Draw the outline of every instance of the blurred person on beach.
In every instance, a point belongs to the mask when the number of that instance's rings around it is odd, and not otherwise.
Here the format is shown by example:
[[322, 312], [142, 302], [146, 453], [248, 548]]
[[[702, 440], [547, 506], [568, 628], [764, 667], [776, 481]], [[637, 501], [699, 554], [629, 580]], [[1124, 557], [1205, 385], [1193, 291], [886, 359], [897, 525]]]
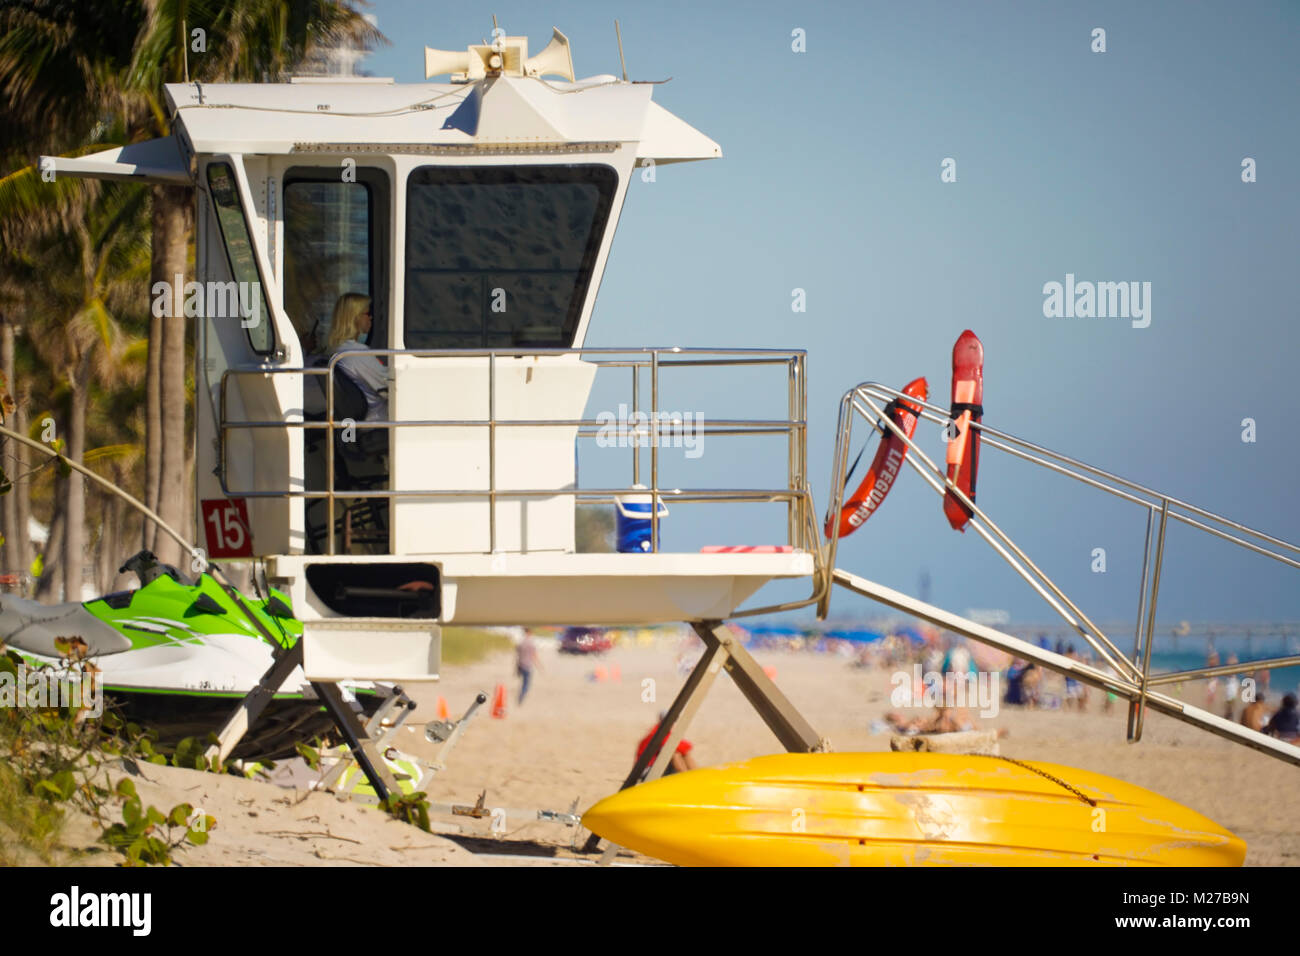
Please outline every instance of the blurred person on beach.
[[1025, 704], [1024, 694], [1023, 677], [1028, 667], [1027, 662], [1020, 658], [1014, 658], [1006, 672], [1007, 687], [1004, 696], [1004, 703], [1016, 706], [1021, 706]]
[[[1218, 678], [1210, 677], [1207, 682], [1205, 694], [1206, 709], [1213, 711], [1219, 684]], [[1206, 660], [1206, 667], [1216, 667], [1220, 665], [1220, 656], [1211, 643]]]
[[[664, 772], [663, 776], [695, 769], [696, 765], [692, 756], [693, 745], [683, 737], [679, 742]], [[641, 740], [638, 745], [636, 752], [637, 759], [641, 757], [667, 715], [667, 711], [660, 711], [659, 720]], [[657, 750], [650, 759], [651, 767], [658, 758], [660, 751]]]
[[1021, 676], [1021, 690], [1024, 706], [1028, 709], [1038, 709], [1041, 703], [1041, 694], [1042, 668], [1035, 663], [1029, 663]]
[[517, 703], [522, 704], [529, 689], [533, 673], [539, 667], [539, 659], [537, 647], [530, 632], [526, 631], [523, 638], [516, 647], [516, 674], [522, 679]]
[[1247, 704], [1241, 715], [1241, 723], [1250, 730], [1262, 732], [1268, 716], [1264, 702], [1267, 696], [1261, 691], [1254, 701]]
[[908, 720], [895, 710], [884, 715], [884, 719], [891, 729], [900, 734], [906, 735], [951, 733], [976, 729], [975, 723], [960, 709], [939, 706], [935, 708], [935, 713], [928, 717], [919, 717]]
[[964, 642], [954, 640], [949, 646], [943, 660], [941, 671], [945, 675], [949, 673], [962, 674], [977, 674], [975, 663], [969, 649]]
[[1297, 710], [1297, 698], [1295, 694], [1288, 694], [1283, 697], [1281, 708], [1272, 717], [1262, 731], [1285, 741], [1295, 741], [1300, 738], [1300, 714]]
[[[1083, 713], [1086, 709], [1087, 697], [1087, 689], [1077, 680], [1067, 676], [1064, 680], [1064, 709], [1076, 709]], [[1072, 643], [1067, 645], [1064, 656], [1073, 661], [1082, 662], [1082, 658]]]
[[[1228, 720], [1234, 720], [1237, 701], [1241, 688], [1241, 682], [1239, 676], [1232, 673], [1225, 678], [1225, 691], [1224, 695], [1225, 705], [1223, 716]], [[1236, 654], [1230, 654], [1227, 660], [1228, 666], [1240, 663]]]
[[943, 648], [936, 642], [928, 642], [922, 653], [920, 661], [924, 672], [933, 672], [942, 673], [947, 658]]
[[1042, 674], [1036, 664], [1017, 658], [1012, 663], [1007, 673], [1007, 690], [1003, 701], [1008, 704], [1021, 706], [1031, 709], [1036, 708], [1038, 701], [1038, 684]]

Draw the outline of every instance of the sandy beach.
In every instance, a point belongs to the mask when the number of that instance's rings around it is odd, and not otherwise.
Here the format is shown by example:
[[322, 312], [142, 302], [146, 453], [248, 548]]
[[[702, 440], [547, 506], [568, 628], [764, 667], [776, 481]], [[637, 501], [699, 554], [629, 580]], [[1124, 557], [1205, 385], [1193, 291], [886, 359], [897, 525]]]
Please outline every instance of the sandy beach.
[[[453, 717], [459, 716], [480, 690], [489, 693], [501, 682], [510, 690], [506, 718], [494, 720], [483, 707], [429, 790], [430, 801], [471, 805], [485, 791], [487, 807], [582, 811], [617, 788], [631, 766], [637, 741], [648, 731], [681, 685], [675, 642], [660, 641], [653, 647], [623, 646], [597, 658], [558, 655], [552, 641], [540, 640], [541, 666], [525, 704], [518, 706], [513, 656], [506, 653], [447, 671], [441, 682], [407, 688], [418, 701], [415, 721], [434, 719], [438, 695], [446, 698]], [[503, 835], [494, 838], [489, 821], [437, 816], [430, 835], [332, 795], [282, 789], [269, 783], [146, 765], [137, 784], [146, 801], [167, 807], [183, 801], [202, 807], [219, 821], [206, 847], [185, 849], [177, 858], [184, 865], [550, 865], [593, 861], [572, 850], [587, 833], [508, 812]], [[1034, 711], [1005, 707], [981, 726], [1007, 729], [1001, 753], [1014, 758], [1047, 761], [1097, 771], [1152, 789], [1200, 811], [1248, 841], [1247, 865], [1300, 865], [1300, 837], [1294, 820], [1296, 768], [1152, 713], [1142, 742], [1132, 746], [1124, 740], [1125, 707], [1117, 704], [1111, 715], [1100, 714], [1101, 696], [1093, 693], [1087, 713]], [[889, 736], [877, 721], [889, 710], [890, 671], [858, 668], [836, 655], [758, 650], [757, 660], [776, 671], [776, 682], [837, 751], [887, 751]], [[729, 762], [778, 751], [778, 744], [725, 674], [717, 681], [687, 734], [700, 765]], [[397, 746], [414, 756], [431, 757], [435, 748], [425, 740], [422, 722], [400, 731]], [[620, 679], [594, 680], [597, 666]], [[623, 862], [653, 862], [628, 855]], [[114, 862], [107, 852], [93, 859]]]

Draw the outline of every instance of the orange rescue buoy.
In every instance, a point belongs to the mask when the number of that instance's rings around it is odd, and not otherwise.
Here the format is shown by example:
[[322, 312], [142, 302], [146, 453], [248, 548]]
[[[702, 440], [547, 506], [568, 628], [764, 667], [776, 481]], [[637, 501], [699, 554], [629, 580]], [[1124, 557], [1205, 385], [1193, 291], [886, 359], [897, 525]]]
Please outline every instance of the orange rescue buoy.
[[[838, 516], [839, 537], [845, 537], [861, 526], [882, 503], [895, 481], [908, 452], [907, 444], [881, 422], [876, 425], [882, 434], [881, 444], [865, 476], [855, 492], [843, 505]], [[904, 433], [910, 439], [915, 432], [921, 408], [897, 397], [886, 406], [885, 413]], [[904, 395], [921, 400], [928, 398], [928, 383], [922, 376], [907, 384], [903, 390]], [[828, 516], [825, 529], [827, 537], [831, 536], [835, 527], [836, 516]]]
[[[981, 431], [970, 424], [982, 422], [983, 358], [983, 345], [971, 330], [964, 330], [953, 347], [952, 403], [950, 412], [949, 439], [946, 457], [948, 479], [974, 503], [975, 499]], [[974, 513], [951, 492], [947, 491], [944, 497], [944, 512], [952, 528], [962, 532]]]

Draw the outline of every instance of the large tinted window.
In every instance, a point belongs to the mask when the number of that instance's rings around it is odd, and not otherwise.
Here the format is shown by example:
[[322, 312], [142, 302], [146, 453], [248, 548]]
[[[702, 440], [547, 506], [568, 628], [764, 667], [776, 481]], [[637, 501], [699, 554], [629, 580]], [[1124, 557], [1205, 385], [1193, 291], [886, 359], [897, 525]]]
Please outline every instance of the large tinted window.
[[[246, 220], [233, 171], [227, 163], [212, 163], [207, 168], [207, 179], [233, 278], [238, 285], [237, 300], [239, 307], [227, 309], [227, 315], [216, 314], [222, 309], [209, 309], [209, 317], [235, 317], [228, 312], [237, 312], [246, 331], [252, 348], [257, 354], [269, 354], [275, 347], [275, 334], [258, 270]], [[230, 297], [220, 298], [209, 295], [217, 302], [235, 304]]]
[[609, 166], [554, 165], [521, 167], [421, 167], [408, 180], [405, 306], [405, 343], [407, 348], [472, 348], [508, 346], [565, 347], [571, 345], [612, 204], [618, 176]]
[[286, 174], [284, 193], [284, 307], [308, 352], [321, 350], [328, 339], [335, 302], [346, 292], [371, 296], [374, 323], [369, 344], [378, 347], [386, 343], [387, 283], [383, 281], [387, 266], [384, 254], [388, 199], [387, 177], [378, 169], [358, 168], [350, 181], [342, 182], [337, 169], [328, 170], [297, 166]]

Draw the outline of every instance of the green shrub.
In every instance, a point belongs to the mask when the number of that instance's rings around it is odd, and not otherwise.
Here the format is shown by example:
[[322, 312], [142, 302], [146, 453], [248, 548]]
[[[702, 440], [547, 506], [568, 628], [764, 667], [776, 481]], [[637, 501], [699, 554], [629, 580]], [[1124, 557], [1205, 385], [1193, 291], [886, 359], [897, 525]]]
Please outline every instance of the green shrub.
[[[84, 813], [100, 831], [100, 840], [122, 857], [122, 866], [172, 863], [174, 851], [186, 844], [203, 845], [216, 820], [196, 813], [189, 804], [179, 804], [167, 812], [143, 804], [128, 777], [111, 784], [111, 768], [132, 762], [165, 763], [167, 758], [157, 752], [152, 735], [107, 709], [98, 718], [75, 706], [28, 706], [21, 700], [0, 708], [0, 865], [75, 862], [77, 857], [62, 845], [61, 838], [70, 812]], [[85, 644], [76, 640], [64, 643], [64, 674], [87, 683], [96, 679], [95, 667], [84, 660]], [[56, 673], [49, 665], [36, 669], [0, 644], [0, 672], [8, 672], [16, 682], [24, 664], [27, 672], [44, 671], [47, 677]], [[200, 745], [189, 739], [182, 742], [173, 758], [174, 765], [209, 768]]]

